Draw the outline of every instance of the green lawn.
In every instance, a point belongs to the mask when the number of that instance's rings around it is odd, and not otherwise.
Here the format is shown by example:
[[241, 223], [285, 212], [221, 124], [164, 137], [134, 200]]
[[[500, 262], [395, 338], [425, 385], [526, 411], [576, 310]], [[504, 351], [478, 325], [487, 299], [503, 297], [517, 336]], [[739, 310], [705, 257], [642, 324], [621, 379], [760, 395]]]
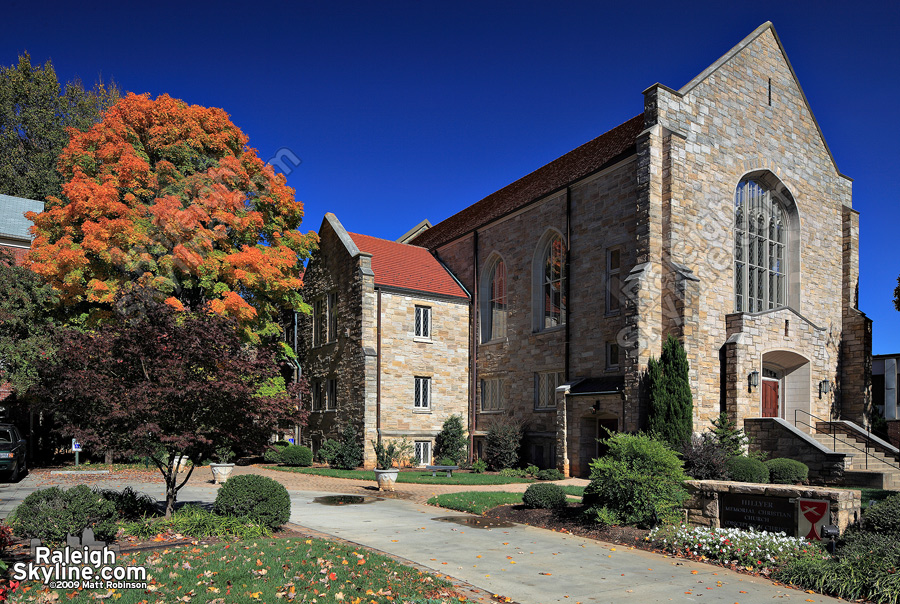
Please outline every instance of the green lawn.
[[[424, 601], [449, 604], [469, 601], [453, 590], [449, 582], [398, 563], [387, 557], [345, 545], [317, 539], [264, 539], [210, 545], [174, 547], [119, 558], [116, 563], [123, 566], [141, 566], [147, 569], [148, 589], [94, 590], [54, 589], [40, 594], [41, 601], [78, 602], [96, 602], [98, 596], [116, 604], [167, 603], [180, 601], [219, 604], [235, 602], [338, 602], [346, 604], [362, 604], [409, 601]], [[24, 584], [18, 588], [31, 587], [31, 595], [38, 595], [42, 587], [39, 583]]]
[[558, 485], [567, 495], [582, 498], [585, 488], [586, 487], [581, 486], [569, 485]]
[[480, 515], [493, 508], [501, 505], [522, 503], [522, 493], [478, 491], [444, 494], [430, 498], [427, 503], [441, 507]]
[[[403, 483], [454, 485], [496, 485], [518, 483], [529, 483], [534, 481], [527, 478], [505, 477], [494, 474], [484, 473], [480, 474], [467, 472], [454, 472], [451, 478], [447, 478], [445, 472], [437, 472], [437, 476], [433, 477], [430, 471], [401, 471], [396, 482]], [[290, 472], [319, 475], [331, 477], [366, 480], [375, 480], [374, 472], [370, 470], [343, 470], [327, 468], [279, 467], [272, 466], [268, 469]]]
[[831, 488], [837, 488], [849, 490], [857, 490], [861, 492], [861, 502], [862, 510], [869, 506], [868, 505], [870, 501], [880, 501], [890, 496], [898, 494], [898, 491], [886, 490], [874, 488], [860, 487], [828, 487]]

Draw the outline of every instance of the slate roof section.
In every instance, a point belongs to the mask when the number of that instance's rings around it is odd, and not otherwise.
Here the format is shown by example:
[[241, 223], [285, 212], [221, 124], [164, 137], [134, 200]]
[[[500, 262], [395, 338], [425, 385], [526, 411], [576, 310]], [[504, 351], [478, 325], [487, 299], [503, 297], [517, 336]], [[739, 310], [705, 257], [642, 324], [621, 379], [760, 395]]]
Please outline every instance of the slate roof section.
[[44, 203], [40, 201], [0, 194], [0, 237], [6, 237], [30, 243], [32, 239], [29, 229], [33, 224], [23, 216], [26, 211], [44, 212]]
[[354, 233], [348, 234], [360, 251], [372, 255], [371, 263], [376, 285], [464, 299], [468, 299], [468, 294], [441, 263], [425, 248]]
[[644, 129], [643, 113], [629, 120], [481, 200], [428, 229], [410, 241], [414, 245], [435, 249], [491, 221], [508, 214], [563, 188], [571, 183], [586, 177], [636, 152], [636, 138]]
[[624, 391], [624, 376], [607, 376], [609, 377], [591, 378], [584, 379], [574, 384], [570, 389], [569, 395], [594, 395], [615, 393]]

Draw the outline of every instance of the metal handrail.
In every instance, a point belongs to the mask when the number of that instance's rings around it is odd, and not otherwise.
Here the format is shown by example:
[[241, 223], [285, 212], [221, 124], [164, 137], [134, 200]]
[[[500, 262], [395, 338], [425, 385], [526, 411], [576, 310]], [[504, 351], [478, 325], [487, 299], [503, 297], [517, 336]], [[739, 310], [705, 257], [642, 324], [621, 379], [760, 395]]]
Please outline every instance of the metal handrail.
[[[867, 441], [864, 449], [862, 449], [843, 438], [841, 442], [852, 448], [864, 453], [865, 457], [865, 469], [868, 470], [868, 461], [869, 457], [881, 462], [895, 469], [900, 470], [900, 466], [894, 464], [888, 461], [877, 458], [869, 452], [869, 445]], [[832, 420], [824, 419], [816, 416], [802, 409], [795, 409], [795, 420], [794, 425], [802, 424], [811, 428], [814, 432], [818, 432], [817, 426], [800, 421], [798, 417], [798, 413], [804, 413], [814, 420], [831, 424]], [[831, 434], [833, 438], [833, 443], [832, 450], [836, 451], [837, 432], [832, 425], [831, 430]], [[867, 431], [867, 435], [872, 434]]]

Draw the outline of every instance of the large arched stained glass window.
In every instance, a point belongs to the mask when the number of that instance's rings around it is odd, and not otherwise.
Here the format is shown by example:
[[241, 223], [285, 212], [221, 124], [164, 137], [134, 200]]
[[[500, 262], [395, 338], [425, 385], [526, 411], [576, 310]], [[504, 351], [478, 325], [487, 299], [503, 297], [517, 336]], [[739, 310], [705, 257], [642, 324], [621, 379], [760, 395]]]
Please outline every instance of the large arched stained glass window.
[[754, 180], [744, 180], [737, 188], [735, 196], [734, 263], [735, 311], [753, 313], [786, 306], [786, 249], [787, 229], [785, 212], [773, 191]]
[[560, 235], [554, 235], [548, 242], [544, 256], [543, 267], [542, 290], [543, 307], [542, 312], [542, 328], [545, 329], [565, 324], [566, 320], [565, 263], [566, 247]]

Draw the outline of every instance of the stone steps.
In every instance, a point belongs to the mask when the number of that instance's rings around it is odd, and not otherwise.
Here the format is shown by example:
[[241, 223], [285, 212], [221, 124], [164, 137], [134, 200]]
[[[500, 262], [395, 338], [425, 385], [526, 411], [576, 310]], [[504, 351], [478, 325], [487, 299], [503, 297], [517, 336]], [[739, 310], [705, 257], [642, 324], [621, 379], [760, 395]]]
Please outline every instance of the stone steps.
[[845, 435], [839, 434], [835, 437], [830, 434], [815, 433], [811, 435], [821, 444], [836, 452], [850, 455], [850, 464], [844, 475], [846, 484], [854, 486], [860, 486], [893, 490], [900, 490], [900, 470], [896, 461], [892, 458], [870, 448], [868, 459], [865, 453], [864, 442], [860, 442]]

